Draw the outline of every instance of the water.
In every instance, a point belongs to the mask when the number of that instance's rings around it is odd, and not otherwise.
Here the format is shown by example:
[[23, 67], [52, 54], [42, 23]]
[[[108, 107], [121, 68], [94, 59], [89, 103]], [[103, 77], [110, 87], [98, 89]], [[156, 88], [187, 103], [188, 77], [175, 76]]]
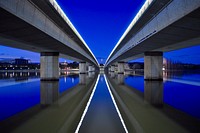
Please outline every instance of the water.
[[[200, 132], [200, 96], [200, 76], [199, 72], [181, 72], [177, 73], [164, 73], [164, 82], [154, 82], [144, 81], [143, 76], [137, 75], [128, 75], [111, 73], [107, 77], [111, 92], [110, 94], [103, 75], [100, 76], [99, 81], [96, 81], [98, 76], [93, 73], [75, 75], [73, 74], [62, 75], [59, 81], [49, 82], [39, 80], [39, 73], [0, 73], [0, 132], [14, 132], [18, 133], [25, 132], [33, 133], [38, 132], [75, 132], [80, 122], [92, 93], [94, 90], [94, 94], [88, 107], [88, 109], [82, 121], [79, 132], [125, 132], [121, 118], [127, 128], [128, 132], [151, 133], [159, 132], [168, 133]], [[112, 93], [119, 109], [118, 113], [111, 96]], [[94, 88], [96, 82], [98, 83], [95, 91]], [[119, 118], [119, 113], [123, 117]]]
[[[45, 87], [46, 89], [48, 85], [51, 85], [49, 83], [44, 83], [40, 82], [39, 74], [37, 73], [30, 73], [32, 74], [24, 73], [1, 73], [0, 86], [0, 108], [1, 106], [0, 115], [0, 121], [1, 121], [14, 115], [29, 108], [41, 103], [45, 101], [42, 96], [45, 92]], [[79, 80], [78, 76], [74, 75], [67, 75], [69, 76], [64, 76], [60, 77], [59, 83], [57, 83], [57, 86], [56, 90], [58, 95], [60, 95], [65, 91], [70, 88], [78, 84]], [[42, 84], [45, 84], [43, 88]], [[52, 84], [56, 84], [55, 82]]]
[[125, 131], [118, 115], [115, 107], [111, 98], [111, 96], [108, 90], [108, 88], [106, 84], [105, 79], [103, 75], [101, 75], [96, 88], [94, 95], [92, 99], [87, 113], [84, 119], [79, 132], [82, 133], [115, 133], [117, 132], [124, 133]]
[[[193, 74], [186, 74], [181, 76], [179, 75], [174, 75], [173, 77], [167, 78], [164, 79], [163, 94], [163, 102], [175, 108], [185, 112], [199, 119], [200, 119], [200, 103], [199, 105], [200, 99], [199, 95], [200, 93], [200, 74], [196, 74], [192, 73]], [[125, 83], [130, 86], [144, 93], [145, 89], [144, 81], [144, 77], [142, 76], [129, 76], [125, 78]]]
[[168, 73], [164, 73], [164, 81], [162, 82], [158, 82], [144, 81], [144, 77], [142, 76], [138, 76], [130, 75], [125, 77], [124, 79], [125, 85], [129, 86], [139, 95], [147, 102], [154, 106], [155, 107], [159, 107], [159, 111], [160, 110], [166, 114], [166, 116], [175, 121], [179, 123], [190, 132], [198, 132], [200, 131], [199, 127], [200, 123], [200, 96], [199, 98], [200, 90], [200, 76], [199, 72], [195, 71], [197, 72], [188, 72]]

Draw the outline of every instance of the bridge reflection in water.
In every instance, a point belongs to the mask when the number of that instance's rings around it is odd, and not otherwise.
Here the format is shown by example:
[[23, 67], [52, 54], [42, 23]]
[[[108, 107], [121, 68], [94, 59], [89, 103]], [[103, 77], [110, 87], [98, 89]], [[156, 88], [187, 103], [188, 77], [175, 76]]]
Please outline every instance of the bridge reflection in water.
[[[200, 132], [200, 113], [199, 115], [200, 108], [199, 104], [200, 98], [196, 96], [200, 94], [199, 86], [197, 83], [189, 82], [180, 79], [180, 76], [178, 81], [182, 81], [180, 85], [180, 82], [171, 82], [176, 80], [171, 77], [171, 79], [164, 79], [167, 81], [145, 81], [143, 76], [138, 74], [134, 75], [132, 73], [129, 75], [123, 75], [110, 72], [108, 76], [110, 86], [118, 104], [126, 125], [129, 132], [136, 132], [143, 133], [141, 132], [153, 133], [157, 132], [168, 133], [174, 133], [195, 132]], [[124, 79], [124, 83], [122, 83], [122, 78]], [[186, 99], [186, 97], [189, 98], [191, 99]]]
[[[79, 84], [67, 90], [63, 91], [63, 85], [66, 81], [65, 77], [61, 77], [60, 81], [40, 81], [40, 104], [36, 104], [33, 106], [15, 114], [11, 116], [0, 121], [0, 132], [20, 132], [18, 133], [27, 132], [32, 133], [39, 132], [74, 132], [80, 120], [80, 118], [86, 105], [92, 90], [97, 79], [97, 75], [94, 74], [89, 77], [83, 77], [87, 79], [85, 84]], [[23, 84], [32, 84], [28, 86], [30, 87], [39, 82], [39, 81], [35, 82], [27, 82]], [[20, 96], [26, 95], [26, 92], [23, 92], [24, 94]], [[0, 102], [8, 102], [6, 101], [2, 101], [2, 98]], [[68, 84], [64, 87], [69, 86]], [[25, 88], [28, 89], [30, 88]]]
[[[12, 88], [16, 86], [22, 90], [27, 84], [29, 90], [39, 90], [39, 99], [30, 106], [23, 110], [14, 113], [9, 116], [2, 118], [3, 113], [0, 114], [0, 132], [20, 132], [18, 133], [26, 132], [30, 133], [41, 132], [49, 132], [56, 133], [69, 132], [67, 133], [76, 132], [83, 132], [91, 133], [95, 132], [115, 133], [119, 132], [155, 133], [160, 132], [165, 133], [175, 133], [196, 132], [200, 131], [200, 118], [198, 114], [192, 116], [183, 110], [181, 110], [172, 106], [166, 102], [166, 92], [163, 90], [167, 90], [166, 85], [161, 81], [144, 81], [143, 76], [134, 76], [119, 74], [112, 72], [108, 74], [104, 77], [102, 74], [98, 77], [96, 73], [92, 72], [87, 74], [79, 74], [79, 84], [71, 86], [66, 77], [61, 77], [59, 81], [39, 81], [39, 78], [34, 77], [29, 83], [29, 79], [24, 82], [12, 84], [4, 84], [0, 88], [0, 96], [5, 96], [6, 90], [13, 94], [12, 90], [6, 87]], [[10, 111], [6, 108], [6, 101], [8, 104], [8, 99], [0, 98], [2, 107], [1, 112]], [[30, 100], [34, 100], [35, 93], [31, 95], [24, 91], [22, 96], [28, 95]], [[74, 82], [74, 77], [72, 77], [70, 82]], [[196, 111], [200, 108], [197, 104]], [[107, 85], [105, 81], [108, 81], [109, 88]], [[15, 106], [8, 109], [18, 108]], [[36, 89], [39, 84], [40, 89]], [[64, 89], [68, 86], [69, 89]], [[8, 79], [10, 83], [12, 80]], [[23, 102], [26, 104], [27, 100]]]

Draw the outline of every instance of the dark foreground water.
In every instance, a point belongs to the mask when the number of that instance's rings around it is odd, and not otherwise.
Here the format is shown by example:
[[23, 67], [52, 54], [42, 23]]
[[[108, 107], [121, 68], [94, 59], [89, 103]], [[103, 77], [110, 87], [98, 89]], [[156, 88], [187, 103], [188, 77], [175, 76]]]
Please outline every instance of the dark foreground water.
[[[59, 81], [49, 82], [41, 82], [39, 78], [39, 73], [0, 73], [0, 132], [33, 133], [40, 132], [57, 133], [62, 133], [66, 132], [71, 133], [78, 131], [82, 133], [104, 132], [105, 133], [120, 133], [127, 131], [131, 133], [190, 133], [200, 133], [200, 75], [198, 72], [190, 73], [192, 72], [182, 73], [164, 73], [164, 82], [154, 82], [144, 81], [143, 76], [134, 75], [134, 73], [128, 75], [112, 73], [108, 74], [106, 80], [102, 74], [97, 82], [97, 74], [91, 73], [79, 75], [71, 74], [62, 75]], [[119, 109], [118, 113], [111, 95], [112, 93]], [[108, 79], [108, 83], [110, 87], [111, 93], [110, 93], [105, 81]], [[85, 111], [87, 106], [89, 104], [87, 112]], [[97, 83], [96, 90], [93, 88]], [[119, 112], [122, 117], [121, 120], [119, 116]], [[91, 101], [89, 100], [92, 95], [94, 91]], [[122, 122], [123, 120], [125, 124], [125, 128]], [[84, 111], [86, 116], [83, 117]], [[80, 123], [80, 128], [78, 129]]]
[[108, 88], [106, 84], [105, 79], [103, 75], [101, 75], [98, 82], [95, 92], [90, 104], [89, 108], [79, 131], [81, 133], [125, 133], [125, 131], [118, 115], [115, 107], [111, 98], [111, 96], [108, 90]]
[[[146, 105], [149, 104], [158, 111], [164, 114], [163, 117], [167, 117], [172, 122], [178, 123], [179, 128], [181, 127], [186, 131], [183, 132], [191, 132], [197, 133], [200, 132], [200, 75], [199, 71], [192, 72], [188, 72], [181, 71], [183, 72], [164, 73], [164, 81], [144, 81], [144, 77], [142, 76], [130, 74], [130, 75], [123, 76], [120, 78], [115, 76], [119, 84], [124, 84], [123, 86], [127, 86], [132, 88], [132, 90], [143, 102], [142, 104]], [[155, 121], [151, 121], [149, 122], [156, 123]], [[179, 130], [178, 132], [182, 132], [184, 131]], [[163, 123], [161, 120], [159, 124]], [[121, 79], [124, 79], [122, 83]], [[157, 128], [152, 126], [151, 128]], [[162, 131], [161, 129], [156, 131]], [[135, 106], [134, 104], [130, 106]], [[142, 108], [141, 111], [142, 113]], [[169, 130], [170, 126], [168, 129]]]
[[[148, 97], [148, 95], [145, 95], [145, 91], [146, 92], [148, 93], [148, 89], [152, 89], [154, 91], [159, 90], [161, 91], [154, 92], [158, 95], [160, 95], [160, 100], [164, 103], [169, 105], [190, 115], [198, 119], [200, 119], [200, 74], [196, 73], [189, 73], [181, 75], [175, 74], [171, 77], [165, 77], [162, 85], [159, 86], [159, 83], [155, 83], [153, 88], [151, 88], [145, 84], [147, 82], [148, 85], [148, 81], [144, 82], [144, 77], [142, 76], [138, 76], [130, 75], [125, 78], [125, 84], [126, 84], [140, 91], [146, 96]], [[153, 84], [154, 83], [150, 84], [153, 85]]]
[[[30, 76], [26, 75], [25, 77], [25, 73], [21, 73], [21, 76], [6, 78], [8, 79], [1, 79], [0, 82], [0, 108], [1, 106], [0, 115], [0, 121], [1, 121], [20, 112], [38, 104], [46, 102], [52, 102], [60, 95], [65, 91], [70, 88], [78, 84], [79, 79], [78, 76], [69, 76], [71, 75], [61, 77], [58, 83], [55, 82], [51, 83], [40, 82], [40, 80], [38, 76], [37, 75], [33, 76], [34, 75]], [[53, 96], [48, 96], [52, 94], [47, 92], [51, 89], [55, 89], [53, 90], [57, 92], [51, 95], [55, 95]], [[8, 73], [9, 75], [14, 74], [12, 73]]]

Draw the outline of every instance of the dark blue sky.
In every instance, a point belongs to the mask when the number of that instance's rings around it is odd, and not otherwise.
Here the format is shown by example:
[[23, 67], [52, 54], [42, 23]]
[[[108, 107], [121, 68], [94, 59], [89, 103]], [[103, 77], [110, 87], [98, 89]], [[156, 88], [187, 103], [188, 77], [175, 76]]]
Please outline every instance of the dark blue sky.
[[[57, 0], [57, 2], [66, 14], [77, 30], [88, 45], [100, 63], [104, 62], [126, 29], [134, 17], [145, 1], [146, 0]], [[200, 64], [198, 51], [200, 50], [200, 46], [176, 52], [165, 53], [164, 55], [168, 57], [176, 60], [180, 60], [184, 62], [190, 62]], [[21, 57], [30, 58], [34, 62], [39, 62], [39, 54], [31, 52], [24, 51], [12, 49], [8, 48], [9, 47], [0, 46], [0, 57]], [[191, 51], [196, 51], [191, 54], [190, 50]], [[104, 60], [100, 60], [101, 57]]]
[[107, 58], [110, 53], [124, 32], [145, 1], [143, 0], [57, 0], [57, 2], [64, 11], [83, 38], [93, 52], [96, 57]]

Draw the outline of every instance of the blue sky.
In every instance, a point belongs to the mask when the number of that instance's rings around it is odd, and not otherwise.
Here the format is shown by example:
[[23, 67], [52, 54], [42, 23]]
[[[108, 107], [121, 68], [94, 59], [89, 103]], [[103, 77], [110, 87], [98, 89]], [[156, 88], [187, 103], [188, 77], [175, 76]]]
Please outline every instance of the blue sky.
[[[188, 63], [196, 64], [200, 64], [200, 45], [195, 45], [197, 46], [194, 46], [182, 49], [166, 52], [163, 54], [163, 57], [177, 62]], [[142, 58], [138, 59], [132, 61], [134, 62], [144, 62], [144, 59]]]
[[[66, 14], [90, 48], [100, 63], [104, 63], [106, 59], [132, 20], [145, 1], [146, 0], [57, 0], [57, 2]], [[200, 50], [200, 46], [196, 47], [174, 52], [166, 53], [165, 52], [164, 56], [177, 60], [182, 59], [183, 62], [187, 62], [189, 61], [198, 64], [200, 64], [198, 51]], [[0, 46], [0, 58], [5, 57], [23, 57], [31, 59], [34, 62], [39, 62], [39, 54], [31, 52]], [[63, 61], [65, 60], [60, 60]]]
[[83, 38], [93, 52], [96, 57], [99, 58], [107, 58], [114, 47], [138, 11], [144, 3], [146, 1], [142, 0], [57, 0], [58, 3], [64, 11]]

